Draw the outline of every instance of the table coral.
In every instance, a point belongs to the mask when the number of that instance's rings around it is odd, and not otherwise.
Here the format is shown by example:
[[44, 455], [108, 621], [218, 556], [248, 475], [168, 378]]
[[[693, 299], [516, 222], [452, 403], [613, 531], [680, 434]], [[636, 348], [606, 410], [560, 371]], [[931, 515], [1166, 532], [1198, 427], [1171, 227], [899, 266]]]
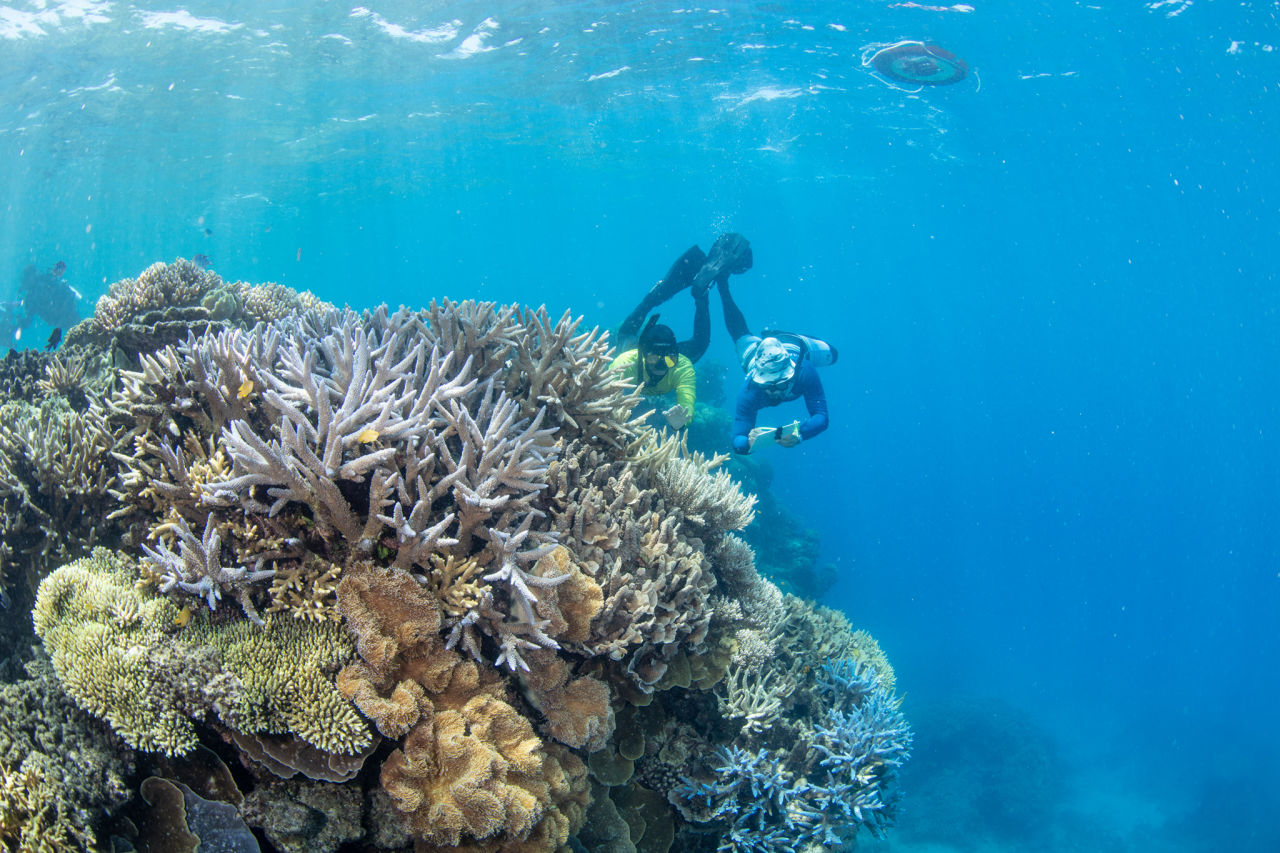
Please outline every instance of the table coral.
[[180, 635], [182, 646], [215, 650], [221, 671], [234, 676], [239, 688], [218, 708], [219, 719], [240, 733], [292, 734], [326, 752], [355, 755], [368, 747], [371, 741], [369, 727], [349, 702], [335, 689], [332, 674], [354, 657], [354, 646], [342, 627], [334, 623], [297, 620], [275, 615], [262, 625], [242, 620], [215, 623], [207, 619], [194, 620]]
[[168, 599], [143, 595], [133, 584], [137, 570], [133, 563], [101, 547], [90, 556], [60, 568], [41, 583], [33, 612], [34, 631], [43, 641], [62, 685], [81, 708], [107, 721], [125, 742], [136, 748], [176, 755], [189, 751], [196, 743], [196, 731], [190, 716], [213, 704], [212, 692], [221, 687], [215, 662], [208, 656], [185, 656], [167, 638], [179, 611]]
[[180, 611], [167, 599], [136, 588], [137, 566], [102, 548], [90, 557], [57, 570], [41, 584], [34, 613], [35, 631], [44, 641], [63, 686], [82, 708], [106, 720], [127, 743], [141, 749], [176, 755], [189, 751], [197, 743], [194, 722], [213, 712], [222, 723], [239, 732], [292, 733], [330, 752], [357, 753], [370, 743], [367, 725], [335, 690], [328, 675], [352, 657], [352, 645], [338, 625], [275, 618], [262, 627], [243, 620], [213, 624], [201, 619], [173, 638]]

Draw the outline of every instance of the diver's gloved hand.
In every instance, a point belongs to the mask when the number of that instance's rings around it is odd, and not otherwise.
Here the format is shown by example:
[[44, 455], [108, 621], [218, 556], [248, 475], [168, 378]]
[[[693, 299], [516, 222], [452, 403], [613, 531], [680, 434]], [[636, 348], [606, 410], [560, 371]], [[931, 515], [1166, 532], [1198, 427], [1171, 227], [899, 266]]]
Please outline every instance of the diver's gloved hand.
[[718, 236], [708, 255], [706, 261], [696, 275], [692, 287], [694, 294], [705, 293], [714, 282], [733, 274], [741, 274], [751, 269], [753, 262], [752, 252], [748, 240], [739, 233], [730, 232]]
[[690, 417], [684, 406], [677, 404], [662, 412], [667, 422], [673, 430], [679, 430], [688, 424]]

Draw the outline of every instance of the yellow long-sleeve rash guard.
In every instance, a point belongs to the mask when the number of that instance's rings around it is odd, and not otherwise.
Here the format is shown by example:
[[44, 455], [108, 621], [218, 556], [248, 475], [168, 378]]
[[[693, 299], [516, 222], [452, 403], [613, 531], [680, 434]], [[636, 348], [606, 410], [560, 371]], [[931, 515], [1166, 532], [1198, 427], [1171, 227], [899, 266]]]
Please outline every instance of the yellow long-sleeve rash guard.
[[692, 418], [696, 396], [696, 372], [691, 361], [685, 355], [679, 355], [675, 367], [671, 368], [661, 380], [654, 384], [647, 384], [641, 370], [638, 349], [632, 349], [623, 352], [614, 359], [609, 368], [622, 372], [626, 377], [640, 386], [642, 394], [646, 396], [657, 396], [675, 392], [677, 403], [683, 407], [688, 415]]

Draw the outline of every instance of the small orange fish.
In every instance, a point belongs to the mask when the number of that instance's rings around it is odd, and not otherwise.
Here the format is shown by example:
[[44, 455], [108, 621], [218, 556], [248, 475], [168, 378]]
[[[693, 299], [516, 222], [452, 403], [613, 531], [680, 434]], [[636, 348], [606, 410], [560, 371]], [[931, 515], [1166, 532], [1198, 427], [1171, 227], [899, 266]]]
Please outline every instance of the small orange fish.
[[184, 627], [190, 621], [192, 614], [189, 606], [184, 606], [174, 618], [173, 622], [176, 627]]
[[250, 380], [246, 379], [240, 385], [236, 396], [240, 399], [246, 398], [254, 389], [254, 383]]
[[362, 444], [368, 444], [376, 441], [379, 437], [379, 432], [372, 428], [368, 428], [359, 434], [357, 437], [358, 442]]

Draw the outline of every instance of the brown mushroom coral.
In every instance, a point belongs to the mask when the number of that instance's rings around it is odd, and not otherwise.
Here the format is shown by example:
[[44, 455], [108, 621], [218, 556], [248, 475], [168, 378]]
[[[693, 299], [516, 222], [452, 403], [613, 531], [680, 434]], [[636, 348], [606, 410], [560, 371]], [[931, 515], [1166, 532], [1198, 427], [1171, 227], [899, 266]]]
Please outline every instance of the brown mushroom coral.
[[406, 738], [402, 748], [391, 754], [382, 767], [382, 782], [415, 837], [431, 845], [456, 846], [464, 840], [526, 840], [552, 804], [552, 782], [559, 782], [566, 768], [546, 751], [527, 720], [508, 704], [490, 696], [476, 696], [458, 710], [428, 711]]
[[574, 678], [568, 662], [551, 651], [535, 650], [527, 655], [531, 670], [521, 675], [526, 697], [546, 718], [546, 731], [557, 740], [573, 748], [586, 748], [590, 753], [601, 749], [613, 734], [615, 723], [610, 690], [604, 682], [588, 675]]
[[347, 573], [338, 588], [338, 605], [355, 639], [360, 660], [345, 667], [338, 675], [337, 688], [371, 719], [385, 737], [402, 737], [431, 706], [425, 692], [444, 693], [456, 679], [474, 689], [479, 683], [475, 665], [455, 652], [445, 649], [439, 634], [440, 618], [435, 598], [407, 572], [391, 568], [364, 568]]

